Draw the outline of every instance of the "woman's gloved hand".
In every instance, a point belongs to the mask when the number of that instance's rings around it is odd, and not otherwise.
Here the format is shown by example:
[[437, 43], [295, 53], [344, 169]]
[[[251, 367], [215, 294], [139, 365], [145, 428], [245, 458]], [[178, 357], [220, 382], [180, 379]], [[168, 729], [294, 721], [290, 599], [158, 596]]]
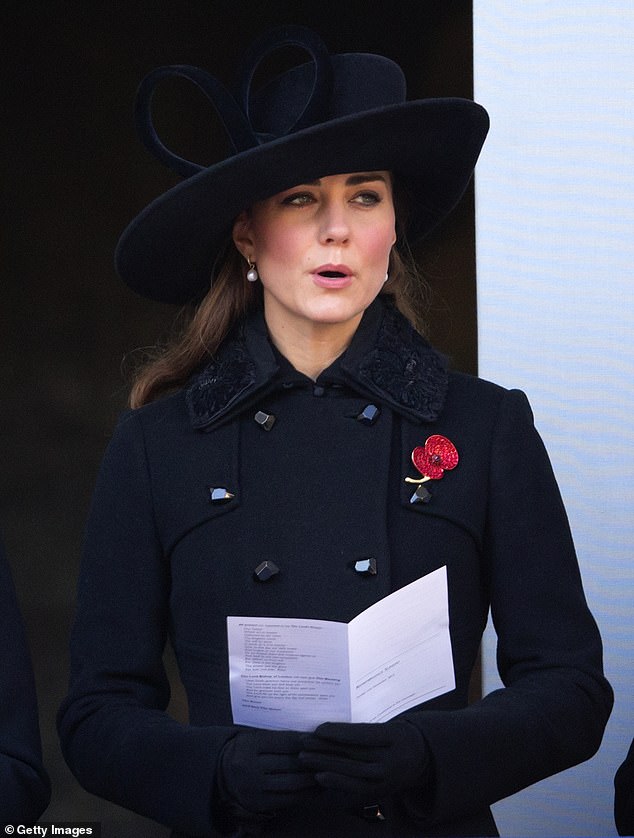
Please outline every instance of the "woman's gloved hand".
[[312, 772], [299, 761], [298, 755], [303, 743], [303, 735], [294, 731], [273, 731], [253, 728], [242, 730], [225, 744], [220, 756], [218, 768], [218, 790], [225, 805], [237, 815], [273, 815], [276, 811], [305, 801], [310, 790], [318, 788]]
[[404, 718], [382, 723], [323, 723], [313, 733], [304, 735], [304, 745], [298, 759], [307, 769], [314, 773], [315, 779], [320, 786], [350, 793], [368, 794], [368, 799], [426, 785], [430, 774], [430, 761], [428, 748], [424, 737], [414, 725]]

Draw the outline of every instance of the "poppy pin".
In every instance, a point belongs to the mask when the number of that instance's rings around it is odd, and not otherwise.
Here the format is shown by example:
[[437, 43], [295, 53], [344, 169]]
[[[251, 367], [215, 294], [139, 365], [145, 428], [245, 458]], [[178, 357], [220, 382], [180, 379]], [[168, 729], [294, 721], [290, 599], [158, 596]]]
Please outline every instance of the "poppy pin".
[[406, 477], [405, 481], [409, 483], [418, 484], [418, 488], [410, 500], [411, 503], [429, 502], [431, 495], [422, 484], [430, 480], [438, 480], [442, 478], [445, 472], [453, 469], [458, 465], [459, 457], [455, 445], [446, 437], [437, 434], [428, 437], [424, 446], [417, 446], [412, 452], [411, 458], [414, 465], [422, 476], [421, 478]]

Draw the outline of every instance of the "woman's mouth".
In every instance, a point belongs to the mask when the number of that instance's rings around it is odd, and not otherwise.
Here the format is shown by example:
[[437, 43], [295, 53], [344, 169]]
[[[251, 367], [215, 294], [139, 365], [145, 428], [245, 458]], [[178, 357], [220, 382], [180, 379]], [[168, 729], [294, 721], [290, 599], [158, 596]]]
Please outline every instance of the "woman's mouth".
[[312, 272], [313, 282], [320, 287], [331, 289], [337, 289], [345, 287], [351, 283], [352, 279], [352, 274], [349, 268], [344, 265], [323, 265]]

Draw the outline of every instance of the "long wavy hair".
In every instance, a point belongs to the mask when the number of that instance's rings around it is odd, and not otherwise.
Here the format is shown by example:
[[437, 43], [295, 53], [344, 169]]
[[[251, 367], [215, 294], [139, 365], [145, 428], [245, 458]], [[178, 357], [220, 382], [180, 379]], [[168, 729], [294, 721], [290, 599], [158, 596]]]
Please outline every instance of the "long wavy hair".
[[[129, 402], [131, 408], [137, 408], [184, 386], [194, 371], [215, 354], [232, 329], [253, 310], [263, 306], [262, 284], [246, 282], [244, 260], [230, 239], [225, 248], [224, 255], [219, 261], [210, 289], [198, 305], [185, 312], [184, 322], [176, 335], [165, 345], [156, 347], [144, 356], [144, 361], [134, 370]], [[405, 237], [401, 232], [405, 225], [407, 203], [403, 189], [395, 184], [393, 192], [396, 215], [397, 244], [392, 248], [389, 261], [389, 278], [380, 293], [392, 298], [396, 306], [418, 331], [425, 333], [424, 319], [427, 308], [428, 286], [419, 275]]]

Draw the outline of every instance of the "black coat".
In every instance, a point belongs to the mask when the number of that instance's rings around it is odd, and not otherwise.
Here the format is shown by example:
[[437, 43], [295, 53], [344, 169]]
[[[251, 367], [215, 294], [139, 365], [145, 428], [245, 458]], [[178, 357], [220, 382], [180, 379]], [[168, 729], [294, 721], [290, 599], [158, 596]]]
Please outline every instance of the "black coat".
[[[210, 800], [217, 754], [233, 732], [229, 698], [225, 617], [229, 615], [292, 616], [348, 621], [378, 599], [440, 566], [447, 565], [456, 689], [407, 713], [430, 745], [434, 774], [432, 793], [405, 795], [381, 802], [387, 819], [378, 826], [360, 819], [358, 803], [325, 792], [322, 806], [283, 813], [263, 827], [263, 836], [395, 836], [496, 834], [488, 805], [540, 779], [590, 757], [599, 746], [612, 703], [611, 689], [603, 677], [601, 640], [585, 600], [568, 524], [552, 471], [524, 395], [464, 375], [448, 374], [438, 354], [389, 306], [378, 300], [368, 309], [348, 351], [314, 383], [296, 371], [270, 347], [262, 315], [257, 315], [183, 391], [123, 416], [105, 456], [88, 523], [72, 649], [71, 688], [58, 718], [62, 745], [72, 770], [87, 789], [192, 835], [215, 835]], [[450, 438], [460, 454], [459, 466], [428, 486], [432, 498], [426, 503], [413, 503], [411, 451], [434, 432]], [[490, 605], [499, 637], [498, 664], [506, 687], [469, 706], [466, 693]], [[170, 695], [160, 656], [169, 633], [189, 702], [190, 726], [181, 726], [164, 713]], [[274, 560], [281, 572], [263, 584], [254, 577], [254, 568], [265, 559]], [[355, 559], [375, 556], [378, 574], [364, 577], [354, 570]], [[372, 424], [358, 418], [370, 402], [381, 410]], [[276, 418], [270, 430], [253, 419], [259, 410]], [[220, 501], [210, 501], [210, 487], [219, 490]]]
[[614, 811], [616, 825], [619, 835], [634, 835], [634, 741], [632, 741], [627, 756], [616, 772], [614, 783], [615, 788]]
[[35, 822], [49, 803], [51, 791], [48, 776], [43, 767], [36, 695], [32, 669], [24, 629], [13, 583], [3, 547], [0, 543], [0, 679], [0, 824]]

